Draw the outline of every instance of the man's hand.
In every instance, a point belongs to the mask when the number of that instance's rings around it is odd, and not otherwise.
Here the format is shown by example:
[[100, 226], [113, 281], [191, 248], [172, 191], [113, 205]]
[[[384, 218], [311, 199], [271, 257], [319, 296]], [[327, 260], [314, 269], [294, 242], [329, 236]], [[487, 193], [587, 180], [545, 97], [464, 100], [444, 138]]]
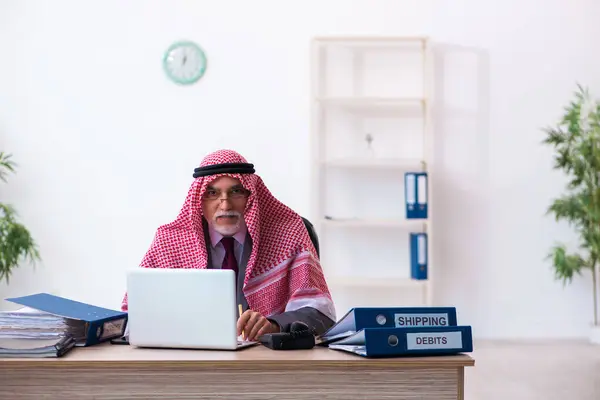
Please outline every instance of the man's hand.
[[268, 320], [261, 314], [258, 312], [248, 309], [239, 317], [237, 324], [237, 331], [238, 337], [243, 331], [245, 340], [254, 341], [258, 339], [261, 335], [269, 333], [276, 333], [280, 331], [279, 326], [275, 323]]

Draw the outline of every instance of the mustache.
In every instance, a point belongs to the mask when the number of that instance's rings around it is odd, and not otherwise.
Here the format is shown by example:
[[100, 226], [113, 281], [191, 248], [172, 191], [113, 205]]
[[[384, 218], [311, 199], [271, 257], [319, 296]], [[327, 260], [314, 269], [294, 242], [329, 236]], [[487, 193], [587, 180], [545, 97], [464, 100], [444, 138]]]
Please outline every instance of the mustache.
[[236, 211], [225, 211], [219, 210], [214, 214], [213, 218], [215, 221], [218, 217], [225, 216], [232, 216], [240, 218], [241, 217], [241, 213]]

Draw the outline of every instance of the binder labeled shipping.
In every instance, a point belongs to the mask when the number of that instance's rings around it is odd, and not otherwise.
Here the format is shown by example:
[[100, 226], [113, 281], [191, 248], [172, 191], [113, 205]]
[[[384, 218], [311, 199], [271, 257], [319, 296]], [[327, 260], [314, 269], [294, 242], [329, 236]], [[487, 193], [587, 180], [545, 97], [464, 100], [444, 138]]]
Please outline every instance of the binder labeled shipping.
[[417, 280], [426, 280], [428, 277], [428, 238], [427, 233], [410, 233], [410, 256], [411, 278]]
[[406, 214], [407, 219], [428, 219], [428, 174], [425, 172], [409, 172], [405, 174], [405, 192]]
[[384, 357], [430, 355], [445, 355], [473, 352], [472, 333], [471, 326], [446, 326], [444, 327], [421, 327], [399, 328], [367, 328], [359, 331], [353, 335], [329, 345], [330, 349], [345, 351], [365, 357]]
[[5, 299], [11, 302], [56, 316], [63, 318], [65, 323], [65, 335], [71, 336], [75, 340], [76, 346], [88, 346], [104, 342], [123, 335], [128, 321], [128, 313], [95, 306], [45, 293], [40, 293], [27, 296]]
[[318, 345], [324, 345], [349, 336], [365, 328], [420, 327], [457, 326], [457, 315], [455, 307], [357, 307], [352, 309], [347, 313], [334, 325], [317, 339]]

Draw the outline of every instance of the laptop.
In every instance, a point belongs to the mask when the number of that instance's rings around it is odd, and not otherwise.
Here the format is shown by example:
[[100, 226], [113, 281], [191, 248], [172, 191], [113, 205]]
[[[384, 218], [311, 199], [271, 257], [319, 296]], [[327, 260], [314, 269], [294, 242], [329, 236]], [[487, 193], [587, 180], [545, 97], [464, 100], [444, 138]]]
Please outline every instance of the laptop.
[[137, 347], [236, 350], [258, 344], [258, 342], [241, 340], [237, 335], [238, 308], [236, 302], [235, 273], [231, 270], [207, 269], [182, 269], [138, 268], [127, 273], [128, 314], [128, 338], [129, 344]]

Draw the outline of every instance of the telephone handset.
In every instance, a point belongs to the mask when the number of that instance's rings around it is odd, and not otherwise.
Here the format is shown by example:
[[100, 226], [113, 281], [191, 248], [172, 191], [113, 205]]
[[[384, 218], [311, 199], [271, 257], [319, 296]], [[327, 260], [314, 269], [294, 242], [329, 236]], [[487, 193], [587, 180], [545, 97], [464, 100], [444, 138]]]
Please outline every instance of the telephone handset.
[[264, 345], [264, 346], [274, 350], [287, 350], [312, 349], [316, 343], [314, 334], [304, 322], [296, 321], [291, 324], [289, 332], [281, 332], [261, 335], [259, 338], [259, 342]]

